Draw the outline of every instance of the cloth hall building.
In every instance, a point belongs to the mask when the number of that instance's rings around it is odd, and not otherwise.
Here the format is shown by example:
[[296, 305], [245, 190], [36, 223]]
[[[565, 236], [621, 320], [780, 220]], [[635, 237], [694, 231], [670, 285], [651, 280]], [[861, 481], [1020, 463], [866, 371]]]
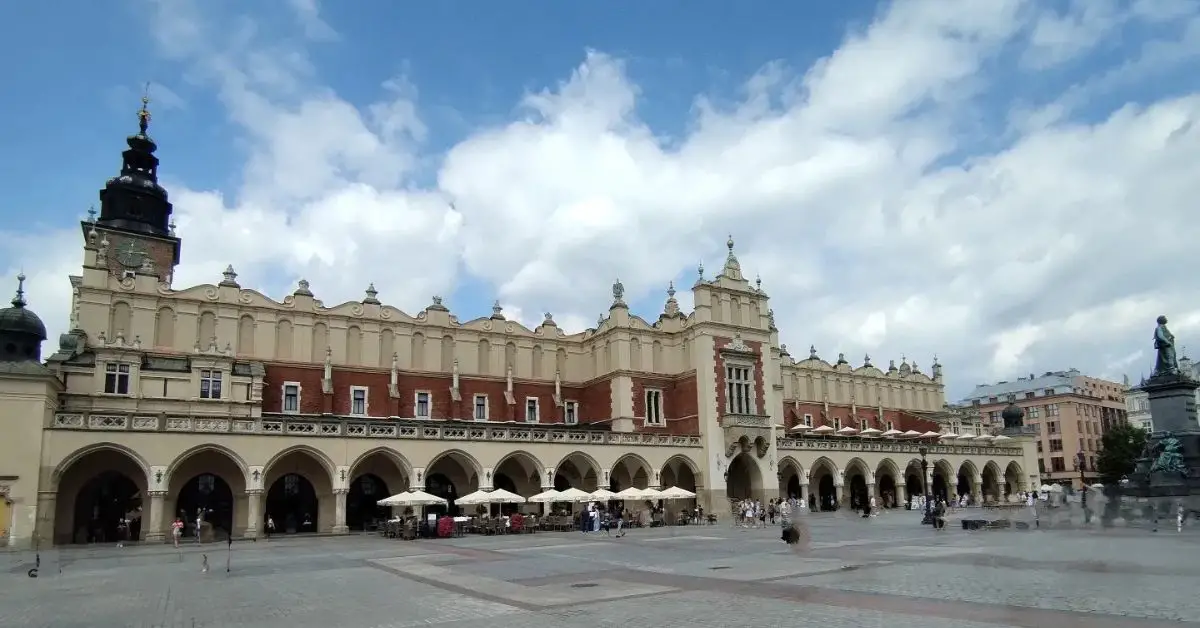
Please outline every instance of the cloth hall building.
[[[449, 498], [497, 486], [527, 496], [547, 488], [681, 487], [696, 492], [699, 505], [725, 518], [731, 498], [796, 495], [821, 509], [877, 498], [892, 506], [927, 485], [940, 494], [995, 499], [1027, 489], [1038, 471], [1032, 441], [977, 442], [863, 436], [937, 431], [944, 402], [942, 367], [935, 362], [927, 372], [906, 361], [884, 368], [821, 358], [814, 349], [797, 361], [780, 342], [767, 294], [744, 277], [731, 240], [723, 269], [693, 284], [694, 312], [682, 313], [671, 287], [661, 313], [649, 319], [631, 313], [619, 282], [597, 327], [568, 335], [549, 315], [533, 330], [505, 317], [498, 305], [485, 317], [462, 321], [435, 296], [423, 311], [408, 313], [383, 303], [372, 286], [359, 301], [327, 305], [305, 280], [280, 301], [239, 284], [233, 267], [206, 285], [176, 286], [172, 274], [183, 253], [166, 190], [158, 184], [158, 162], [143, 106], [138, 133], [128, 138], [121, 171], [100, 191], [101, 211], [81, 223], [82, 269], [63, 284], [73, 292], [70, 329], [43, 360], [46, 331], [19, 286], [11, 307], [0, 311], [0, 417], [6, 430], [0, 448], [0, 532], [6, 545], [83, 543], [115, 538], [118, 521], [129, 517], [136, 538], [161, 543], [177, 513], [190, 520], [200, 510], [215, 536], [256, 537], [269, 514], [280, 532], [347, 533], [386, 515], [374, 502], [413, 487]], [[919, 449], [928, 453], [927, 476], [922, 478]]]

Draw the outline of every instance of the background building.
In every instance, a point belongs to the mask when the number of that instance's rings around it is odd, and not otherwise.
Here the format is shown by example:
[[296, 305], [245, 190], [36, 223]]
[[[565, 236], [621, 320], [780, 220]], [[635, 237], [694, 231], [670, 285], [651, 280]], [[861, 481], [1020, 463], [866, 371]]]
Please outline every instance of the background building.
[[[385, 304], [368, 284], [361, 300], [326, 306], [305, 280], [280, 301], [240, 285], [231, 266], [212, 285], [174, 286], [183, 243], [174, 230], [167, 191], [158, 184], [158, 162], [144, 107], [120, 169], [100, 193], [101, 212], [80, 224], [84, 266], [69, 281], [73, 305], [69, 329], [44, 365], [39, 357], [46, 330], [19, 290], [11, 308], [0, 311], [0, 413], [8, 431], [0, 444], [0, 525], [6, 541], [70, 543], [112, 539], [121, 516], [131, 518], [136, 538], [160, 542], [175, 515], [189, 522], [203, 512], [203, 534], [255, 537], [269, 514], [281, 532], [345, 533], [392, 514], [375, 506], [379, 498], [417, 487], [452, 500], [475, 490], [500, 487], [527, 496], [548, 488], [679, 487], [697, 492], [700, 505], [725, 516], [731, 499], [795, 494], [816, 504], [845, 504], [875, 495], [888, 504], [926, 486], [940, 495], [1003, 498], [1036, 482], [1032, 441], [952, 444], [930, 439], [863, 438], [858, 430], [936, 432], [940, 426], [922, 415], [945, 406], [940, 364], [926, 374], [906, 361], [882, 369], [821, 360], [814, 349], [798, 363], [781, 344], [767, 293], [745, 279], [731, 239], [725, 264], [716, 278], [698, 277], [692, 288], [695, 311], [682, 313], [671, 285], [662, 311], [648, 319], [630, 312], [619, 281], [596, 327], [568, 335], [549, 314], [533, 329], [508, 319], [498, 304], [486, 316], [462, 321], [437, 297], [414, 315]], [[840, 435], [784, 434], [799, 422]], [[927, 445], [928, 473], [922, 478], [920, 446]]]
[[1001, 412], [1011, 400], [1025, 411], [1025, 424], [1038, 426], [1037, 454], [1039, 471], [1044, 482], [1080, 484], [1080, 466], [1089, 483], [1096, 479], [1095, 463], [1103, 433], [1113, 424], [1127, 421], [1124, 384], [1085, 376], [1077, 370], [1047, 372], [1040, 376], [1031, 374], [1013, 381], [1002, 381], [995, 384], [977, 386], [963, 403], [975, 407], [993, 428], [1003, 427]]

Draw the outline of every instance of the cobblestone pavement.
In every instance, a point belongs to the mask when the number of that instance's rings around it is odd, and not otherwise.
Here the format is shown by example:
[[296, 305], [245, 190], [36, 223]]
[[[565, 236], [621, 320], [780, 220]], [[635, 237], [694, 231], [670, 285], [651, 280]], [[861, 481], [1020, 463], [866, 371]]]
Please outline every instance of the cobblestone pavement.
[[366, 536], [276, 539], [266, 542], [184, 547], [91, 547], [44, 551], [38, 579], [25, 576], [34, 559], [32, 553], [0, 552], [0, 626], [108, 627], [113, 626], [379, 627], [524, 627], [541, 624], [566, 627], [685, 626], [691, 628], [802, 625], [907, 628], [1059, 627], [1130, 628], [1200, 623], [1200, 566], [1193, 560], [1200, 548], [1200, 533], [1088, 530], [930, 531], [914, 513], [894, 512], [869, 521], [842, 515], [810, 515], [814, 541], [811, 550], [799, 554], [778, 541], [778, 528], [746, 529], [717, 526], [631, 531], [625, 538], [564, 533], [405, 542]]

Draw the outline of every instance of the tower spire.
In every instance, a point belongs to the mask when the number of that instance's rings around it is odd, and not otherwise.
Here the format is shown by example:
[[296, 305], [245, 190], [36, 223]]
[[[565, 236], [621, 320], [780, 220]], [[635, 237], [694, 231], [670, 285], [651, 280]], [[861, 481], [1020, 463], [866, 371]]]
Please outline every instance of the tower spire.
[[18, 282], [18, 286], [14, 297], [11, 302], [12, 306], [16, 308], [24, 308], [27, 304], [24, 294], [23, 285], [26, 278], [25, 274], [23, 272], [17, 275]]
[[150, 84], [148, 81], [144, 87], [143, 94], [141, 98], [141, 106], [137, 114], [139, 122], [139, 135], [142, 137], [147, 137], [149, 123], [152, 117], [147, 105], [151, 102], [149, 95]]

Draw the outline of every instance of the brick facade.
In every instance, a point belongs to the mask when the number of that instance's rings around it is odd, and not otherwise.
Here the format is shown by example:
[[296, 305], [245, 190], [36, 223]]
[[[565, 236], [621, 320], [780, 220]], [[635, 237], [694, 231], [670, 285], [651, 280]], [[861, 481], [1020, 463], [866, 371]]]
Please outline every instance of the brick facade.
[[[633, 414], [636, 419], [634, 431], [680, 435], [692, 435], [699, 434], [698, 404], [695, 372], [693, 371], [679, 377], [655, 376], [631, 377], [631, 387]], [[646, 406], [644, 391], [648, 388], [662, 390], [662, 401], [665, 426], [645, 425]]]
[[[784, 425], [789, 429], [803, 422], [804, 414], [812, 415], [812, 428], [827, 425], [834, 428], [834, 418], [840, 418], [842, 427], [850, 426], [856, 429], [863, 429], [870, 427], [881, 430], [888, 430], [887, 423], [892, 421], [894, 429], [901, 431], [915, 430], [923, 433], [929, 431], [940, 432], [942, 427], [935, 422], [901, 410], [883, 409], [883, 419], [879, 420], [879, 409], [872, 407], [857, 406], [857, 414], [852, 414], [852, 406], [830, 404], [828, 416], [823, 416], [826, 408], [822, 403], [785, 400], [783, 404]], [[861, 428], [858, 420], [864, 421]]]

